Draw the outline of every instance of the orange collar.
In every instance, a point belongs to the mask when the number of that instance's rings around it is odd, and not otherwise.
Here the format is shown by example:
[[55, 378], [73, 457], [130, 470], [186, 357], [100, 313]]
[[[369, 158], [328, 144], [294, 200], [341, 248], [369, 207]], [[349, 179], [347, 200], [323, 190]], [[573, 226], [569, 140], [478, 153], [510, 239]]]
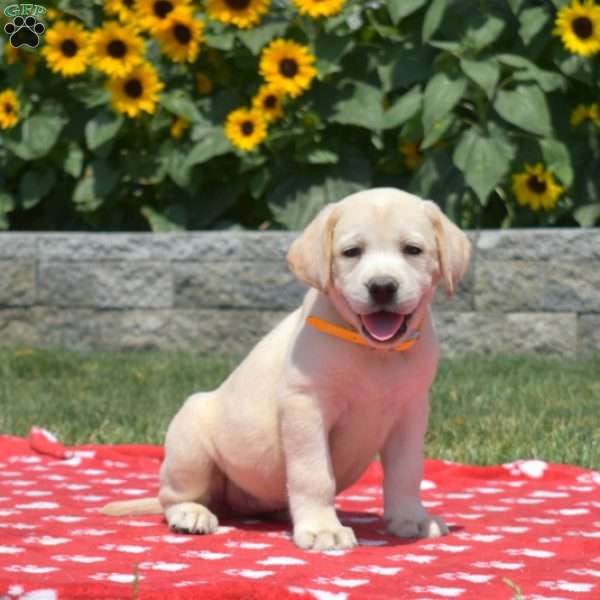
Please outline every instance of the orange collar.
[[[338, 326], [314, 316], [308, 316], [307, 321], [311, 326], [320, 331], [356, 344], [372, 347], [357, 331]], [[409, 338], [397, 346], [391, 349], [397, 352], [402, 352], [408, 350], [413, 347], [420, 337], [423, 323], [422, 321], [415, 331], [411, 334]]]

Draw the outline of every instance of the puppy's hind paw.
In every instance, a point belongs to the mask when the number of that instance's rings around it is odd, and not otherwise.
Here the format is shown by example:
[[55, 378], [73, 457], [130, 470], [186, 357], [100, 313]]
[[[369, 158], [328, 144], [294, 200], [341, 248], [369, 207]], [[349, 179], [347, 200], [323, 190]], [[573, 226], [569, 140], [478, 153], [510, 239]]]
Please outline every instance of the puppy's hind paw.
[[202, 534], [214, 533], [218, 527], [218, 519], [212, 512], [202, 505], [197, 503], [187, 502], [174, 505], [168, 508], [165, 512], [166, 518], [170, 528], [174, 531], [179, 533]]

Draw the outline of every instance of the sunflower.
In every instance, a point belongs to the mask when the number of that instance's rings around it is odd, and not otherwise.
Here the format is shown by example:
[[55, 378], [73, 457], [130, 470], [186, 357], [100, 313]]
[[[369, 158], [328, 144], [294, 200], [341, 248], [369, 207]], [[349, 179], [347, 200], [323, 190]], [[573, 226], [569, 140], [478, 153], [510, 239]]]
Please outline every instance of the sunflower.
[[213, 90], [213, 82], [206, 74], [202, 72], [198, 72], [196, 75], [196, 88], [199, 95], [210, 95]]
[[0, 129], [6, 129], [14, 127], [17, 123], [19, 119], [20, 104], [15, 92], [11, 89], [7, 89], [0, 93]]
[[143, 62], [144, 46], [144, 41], [132, 28], [113, 21], [104, 22], [102, 27], [96, 30], [91, 37], [91, 48], [93, 52], [93, 65], [102, 72], [110, 76], [124, 77], [135, 66]]
[[177, 63], [186, 62], [193, 63], [197, 58], [199, 51], [199, 45], [203, 38], [203, 32], [204, 24], [201, 20], [194, 19], [190, 11], [184, 7], [178, 7], [170, 12], [163, 25], [155, 34], [160, 43], [162, 51], [172, 60]]
[[594, 0], [584, 0], [584, 2], [573, 0], [571, 4], [560, 9], [555, 20], [554, 34], [560, 36], [564, 45], [570, 52], [584, 56], [592, 55], [600, 50], [600, 7], [596, 6]]
[[553, 174], [546, 170], [542, 164], [539, 163], [535, 165], [525, 165], [525, 172], [513, 175], [513, 179], [512, 188], [518, 203], [524, 206], [528, 206], [535, 211], [539, 211], [541, 207], [545, 210], [550, 210], [556, 206], [559, 197], [564, 190], [554, 179]]
[[317, 74], [316, 69], [312, 66], [316, 58], [311, 54], [308, 48], [295, 42], [283, 39], [275, 39], [268, 47], [263, 50], [260, 62], [260, 72], [267, 82], [293, 97], [297, 96], [310, 87], [312, 80]]
[[228, 115], [225, 126], [225, 133], [233, 145], [245, 151], [251, 151], [266, 138], [267, 132], [266, 122], [261, 113], [252, 109], [239, 108], [233, 111]]
[[341, 11], [344, 5], [346, 0], [294, 0], [294, 3], [301, 14], [305, 14], [313, 18], [333, 16]]
[[170, 129], [170, 133], [172, 137], [176, 139], [180, 139], [185, 131], [189, 128], [190, 122], [186, 119], [182, 117], [177, 117], [173, 122]]
[[400, 142], [399, 149], [400, 153], [404, 156], [404, 164], [407, 169], [412, 171], [416, 169], [422, 159], [422, 155], [420, 149], [420, 143], [407, 140]]
[[26, 77], [31, 77], [35, 74], [38, 57], [35, 53], [27, 51], [21, 48], [16, 48], [9, 44], [4, 44], [4, 50], [5, 60], [7, 64], [22, 64], [23, 66]]
[[272, 122], [282, 117], [283, 113], [283, 99], [284, 95], [280, 89], [268, 84], [263, 84], [252, 101], [253, 108], [261, 112], [267, 123]]
[[184, 8], [188, 10], [190, 17], [192, 13], [190, 6], [191, 0], [137, 0], [137, 7], [141, 26], [149, 31], [154, 35], [165, 25], [165, 21], [170, 14], [177, 8]]
[[271, 4], [271, 0], [207, 0], [206, 7], [207, 13], [209, 17], [226, 24], [232, 24], [240, 28], [249, 28], [259, 23], [263, 15], [267, 13]]
[[82, 73], [86, 70], [89, 57], [89, 34], [77, 21], [59, 21], [46, 32], [46, 44], [42, 51], [50, 69], [54, 72], [60, 73], [64, 77], [71, 77]]
[[132, 22], [132, 19], [135, 15], [135, 0], [105, 0], [104, 5], [104, 10], [107, 14], [117, 16], [121, 22]]
[[132, 68], [126, 76], [118, 77], [111, 77], [107, 83], [107, 88], [111, 93], [113, 106], [116, 111], [124, 113], [131, 117], [136, 117], [143, 111], [151, 114], [155, 112], [159, 92], [163, 89], [164, 85], [159, 79], [158, 75], [154, 68], [148, 63], [142, 63]]
[[582, 123], [587, 120], [592, 121], [595, 125], [600, 127], [600, 116], [598, 103], [593, 103], [588, 105], [582, 104], [578, 105], [571, 113], [570, 122], [573, 127], [579, 126]]

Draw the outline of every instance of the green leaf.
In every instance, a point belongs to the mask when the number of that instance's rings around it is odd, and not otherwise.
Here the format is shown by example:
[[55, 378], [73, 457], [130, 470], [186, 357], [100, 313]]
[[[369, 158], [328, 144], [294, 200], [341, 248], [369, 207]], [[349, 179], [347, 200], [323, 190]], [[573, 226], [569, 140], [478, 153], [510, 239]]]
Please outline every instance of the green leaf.
[[400, 49], [393, 48], [391, 52], [387, 53], [378, 61], [377, 71], [385, 92], [401, 88], [406, 88], [415, 83], [429, 80], [431, 73], [435, 52], [431, 47], [425, 46], [417, 47], [404, 47]]
[[10, 226], [6, 215], [11, 212], [15, 208], [15, 203], [12, 195], [7, 192], [0, 191], [0, 229], [6, 230]]
[[232, 151], [231, 144], [225, 135], [223, 127], [214, 127], [208, 134], [192, 147], [186, 158], [185, 163], [187, 167], [203, 163], [213, 158], [227, 153]]
[[462, 172], [467, 183], [476, 193], [481, 203], [485, 206], [489, 194], [509, 171], [510, 163], [514, 155], [514, 148], [504, 140], [487, 137], [473, 127], [463, 133], [453, 155], [453, 161], [457, 168]]
[[339, 157], [338, 153], [330, 149], [318, 147], [317, 148], [313, 148], [304, 153], [303, 158], [307, 162], [311, 164], [335, 164], [339, 161]]
[[50, 192], [56, 180], [54, 169], [48, 168], [42, 169], [33, 169], [25, 171], [19, 183], [19, 205], [26, 210], [34, 207]]
[[320, 170], [307, 170], [303, 172], [289, 172], [281, 183], [272, 190], [267, 197], [267, 203], [277, 221], [291, 230], [303, 229], [327, 203], [339, 200], [352, 193], [363, 190], [371, 186], [371, 171], [369, 161], [357, 157], [345, 160], [339, 165], [326, 171]]
[[376, 130], [383, 129], [385, 125], [383, 114], [383, 94], [381, 90], [369, 84], [355, 81], [350, 89], [350, 96], [337, 101], [334, 106], [334, 113], [329, 119], [342, 124], [353, 125]]
[[187, 165], [186, 161], [188, 157], [189, 152], [179, 144], [169, 141], [162, 145], [159, 152], [161, 167], [179, 187], [186, 188], [190, 183], [192, 165]]
[[568, 149], [566, 145], [556, 139], [546, 138], [540, 140], [540, 145], [546, 168], [557, 176], [566, 187], [570, 187], [573, 182], [574, 174]]
[[259, 25], [248, 29], [239, 31], [236, 35], [254, 55], [258, 55], [266, 44], [276, 37], [284, 35], [289, 23], [287, 19], [271, 17], [266, 17]]
[[160, 213], [151, 207], [146, 205], [140, 209], [141, 214], [147, 219], [153, 232], [160, 232], [185, 231], [185, 209], [180, 205], [171, 205], [164, 213]]
[[84, 158], [84, 153], [80, 146], [75, 141], [71, 141], [68, 145], [62, 163], [62, 169], [68, 174], [76, 178], [80, 177], [83, 166]]
[[498, 63], [492, 59], [485, 61], [478, 61], [466, 59], [461, 59], [460, 64], [461, 68], [465, 74], [479, 86], [486, 94], [489, 99], [493, 97], [495, 89], [499, 79], [500, 73], [500, 69]]
[[513, 73], [513, 78], [518, 81], [535, 81], [546, 93], [566, 86], [566, 82], [565, 77], [558, 73], [551, 71], [541, 69], [533, 62], [519, 55], [509, 54], [500, 54], [495, 57], [502, 64], [519, 69], [519, 70]]
[[544, 94], [537, 85], [519, 85], [512, 91], [499, 91], [494, 104], [494, 108], [499, 115], [508, 122], [526, 131], [548, 137], [551, 133], [552, 127], [549, 108]]
[[220, 50], [229, 51], [235, 46], [236, 35], [234, 31], [227, 31], [222, 28], [218, 31], [206, 31], [204, 36], [207, 46]]
[[27, 161], [39, 159], [47, 155], [57, 141], [63, 128], [67, 121], [61, 115], [39, 114], [26, 119], [22, 124], [21, 131], [21, 139], [17, 142], [7, 139], [5, 142], [8, 148], [20, 158]]
[[422, 38], [423, 42], [428, 42], [436, 32], [442, 21], [447, 5], [447, 0], [432, 0], [432, 1], [425, 15], [422, 30]]
[[388, 0], [386, 3], [389, 13], [393, 23], [396, 24], [402, 19], [416, 11], [426, 4], [427, 0]]
[[188, 93], [180, 89], [165, 93], [161, 97], [160, 102], [168, 111], [176, 115], [184, 118], [191, 122], [197, 122], [202, 120], [202, 117], [196, 105]]
[[96, 159], [85, 169], [84, 174], [75, 188], [73, 195], [73, 200], [79, 211], [90, 212], [97, 210], [104, 202], [117, 183], [119, 178], [118, 173], [103, 159]]
[[593, 204], [585, 205], [580, 207], [575, 210], [573, 215], [575, 219], [581, 227], [593, 227], [595, 224], [600, 222], [600, 203], [595, 203]]
[[317, 58], [316, 67], [320, 77], [323, 77], [340, 71], [342, 67], [341, 62], [342, 58], [355, 46], [355, 42], [351, 36], [338, 36], [319, 32], [314, 42], [315, 50], [315, 54]]
[[481, 27], [469, 27], [465, 37], [464, 46], [478, 51], [482, 50], [494, 42], [501, 34], [504, 30], [505, 26], [505, 21], [493, 15], [488, 15]]
[[463, 95], [466, 85], [466, 79], [462, 78], [452, 79], [446, 74], [442, 72], [437, 74], [430, 80], [425, 89], [424, 96], [423, 121], [423, 126], [425, 133], [429, 132], [433, 128], [452, 111]]
[[421, 108], [423, 96], [420, 86], [415, 86], [405, 94], [395, 101], [391, 107], [384, 113], [384, 129], [396, 127], [406, 122], [418, 113]]
[[508, 3], [511, 9], [514, 14], [518, 14], [524, 1], [525, 0], [508, 0]]
[[98, 148], [113, 139], [117, 134], [123, 124], [124, 120], [122, 116], [118, 115], [111, 111], [103, 110], [94, 116], [85, 126], [85, 132], [86, 142], [88, 149], [93, 150]]
[[550, 15], [548, 11], [545, 7], [533, 7], [524, 10], [519, 17], [520, 25], [519, 30], [519, 34], [525, 45], [529, 45], [535, 36], [543, 29], [550, 18]]

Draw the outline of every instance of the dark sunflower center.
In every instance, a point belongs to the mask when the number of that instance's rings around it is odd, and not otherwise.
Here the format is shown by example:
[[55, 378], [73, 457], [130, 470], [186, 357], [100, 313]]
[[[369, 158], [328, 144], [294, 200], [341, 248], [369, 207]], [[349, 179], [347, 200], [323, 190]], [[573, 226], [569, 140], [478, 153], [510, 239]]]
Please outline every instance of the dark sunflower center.
[[268, 109], [273, 109], [276, 107], [277, 103], [277, 99], [275, 95], [270, 94], [264, 98], [263, 106]]
[[572, 25], [573, 31], [577, 37], [581, 39], [585, 39], [590, 38], [593, 34], [593, 23], [588, 17], [582, 16], [573, 20]]
[[107, 47], [107, 51], [110, 56], [114, 58], [123, 58], [127, 52], [127, 47], [123, 41], [115, 39], [110, 41]]
[[292, 78], [298, 73], [298, 64], [294, 59], [286, 58], [280, 62], [279, 66], [279, 70], [281, 74], [285, 77]]
[[153, 8], [154, 14], [161, 19], [165, 18], [174, 8], [173, 4], [168, 0], [159, 0], [153, 3]]
[[5, 113], [10, 114], [11, 114], [14, 112], [13, 107], [11, 104], [7, 103], [4, 105], [4, 109]]
[[64, 56], [68, 57], [72, 57], [78, 52], [78, 47], [74, 40], [70, 39], [65, 39], [61, 44], [60, 48]]
[[134, 5], [135, 1], [136, 0], [122, 0], [122, 2], [128, 9], [132, 9]]
[[225, 3], [230, 9], [240, 11], [247, 9], [250, 4], [251, 4], [251, 0], [225, 0]]
[[241, 125], [241, 131], [243, 135], [248, 136], [252, 135], [254, 131], [254, 123], [251, 121], [244, 121]]
[[547, 189], [547, 185], [546, 182], [540, 179], [536, 175], [531, 175], [527, 181], [527, 185], [530, 190], [535, 193], [540, 195], [545, 193]]
[[185, 25], [179, 23], [174, 26], [173, 32], [174, 36], [178, 42], [185, 45], [189, 43], [192, 37], [190, 29]]
[[131, 98], [138, 98], [142, 95], [143, 91], [142, 85], [138, 79], [130, 79], [124, 84], [124, 89], [127, 95]]

